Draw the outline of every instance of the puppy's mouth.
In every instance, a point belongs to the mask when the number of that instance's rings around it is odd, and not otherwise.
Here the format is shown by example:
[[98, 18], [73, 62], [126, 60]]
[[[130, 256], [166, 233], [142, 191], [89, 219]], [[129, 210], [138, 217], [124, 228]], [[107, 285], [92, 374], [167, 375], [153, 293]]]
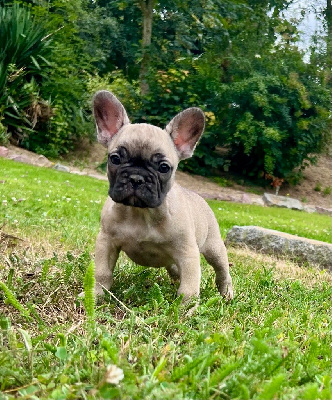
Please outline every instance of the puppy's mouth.
[[135, 207], [144, 208], [149, 208], [154, 207], [146, 203], [136, 195], [133, 195], [122, 200], [121, 202], [123, 205]]
[[135, 191], [129, 195], [127, 190], [127, 194], [124, 198], [121, 191], [116, 191], [112, 190], [114, 191], [109, 192], [110, 197], [116, 202], [127, 206], [143, 208], [154, 208], [159, 206], [162, 202], [159, 196], [152, 196], [147, 193]]
[[123, 174], [118, 176], [113, 185], [110, 185], [109, 194], [113, 201], [127, 206], [143, 208], [154, 208], [160, 206], [164, 197], [160, 189], [160, 185], [157, 179], [151, 179], [151, 176], [148, 177], [141, 174]]

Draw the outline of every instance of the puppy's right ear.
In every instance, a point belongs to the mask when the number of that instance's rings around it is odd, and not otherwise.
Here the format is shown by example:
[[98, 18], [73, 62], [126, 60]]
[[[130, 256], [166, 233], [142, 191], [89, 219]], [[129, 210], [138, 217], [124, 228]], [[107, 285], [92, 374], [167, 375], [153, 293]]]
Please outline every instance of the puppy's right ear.
[[124, 125], [130, 123], [129, 119], [125, 110], [125, 109], [119, 100], [110, 92], [105, 90], [101, 90], [96, 93], [93, 99], [93, 107], [94, 117], [96, 122], [97, 128], [97, 138], [100, 143], [107, 147], [108, 144], [113, 137]]

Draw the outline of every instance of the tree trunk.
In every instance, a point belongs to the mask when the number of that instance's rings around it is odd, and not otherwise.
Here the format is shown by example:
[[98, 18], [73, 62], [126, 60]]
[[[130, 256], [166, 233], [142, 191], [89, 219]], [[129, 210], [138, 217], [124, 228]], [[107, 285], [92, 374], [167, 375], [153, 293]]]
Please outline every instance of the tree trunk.
[[140, 0], [139, 3], [142, 12], [143, 20], [142, 45], [142, 58], [139, 77], [140, 79], [140, 89], [141, 95], [146, 95], [149, 91], [149, 86], [147, 81], [147, 77], [149, 70], [150, 63], [151, 59], [150, 50], [152, 35], [153, 11], [154, 6], [156, 0]]
[[332, 2], [331, 0], [327, 0], [326, 16], [327, 28], [327, 35], [328, 33], [327, 42], [327, 52], [329, 67], [331, 67], [332, 61]]

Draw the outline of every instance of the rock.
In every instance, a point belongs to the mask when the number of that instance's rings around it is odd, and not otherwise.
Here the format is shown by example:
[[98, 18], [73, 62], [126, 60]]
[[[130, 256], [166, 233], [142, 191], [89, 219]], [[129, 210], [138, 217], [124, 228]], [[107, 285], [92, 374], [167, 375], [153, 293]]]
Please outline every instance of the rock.
[[267, 193], [264, 193], [263, 198], [264, 203], [268, 206], [282, 207], [290, 209], [301, 210], [302, 212], [303, 208], [303, 207], [302, 203], [298, 200], [293, 198], [291, 198], [284, 196], [279, 196]]
[[70, 168], [59, 163], [55, 164], [53, 168], [59, 171], [66, 172], [70, 172]]
[[307, 262], [327, 269], [332, 273], [332, 244], [305, 238], [277, 231], [254, 226], [234, 226], [228, 233], [225, 241], [226, 245], [243, 246], [265, 253], [277, 255], [284, 255], [298, 262], [302, 263]]
[[258, 205], [261, 206], [265, 206], [265, 204], [264, 200], [260, 197], [254, 197], [252, 200], [252, 204]]
[[29, 157], [26, 156], [21, 154], [14, 154], [12, 155], [8, 158], [14, 161], [19, 162], [30, 164], [31, 164], [31, 162], [29, 158]]
[[317, 212], [317, 213], [322, 214], [328, 215], [332, 216], [332, 209], [330, 208], [326, 208], [317, 206], [315, 207]]
[[5, 146], [0, 146], [0, 157], [7, 157], [8, 153], [8, 148], [4, 147]]
[[219, 194], [213, 198], [217, 199], [215, 200], [224, 201], [234, 201], [234, 199], [229, 195]]
[[52, 162], [47, 158], [43, 155], [39, 155], [37, 161], [37, 165], [40, 166], [49, 167], [53, 166], [53, 162]]
[[308, 205], [304, 205], [303, 208], [304, 211], [310, 213], [315, 213], [316, 211], [316, 207], [314, 206]]
[[249, 196], [245, 193], [243, 193], [241, 197], [240, 202], [246, 204], [252, 204], [252, 201], [250, 196]]

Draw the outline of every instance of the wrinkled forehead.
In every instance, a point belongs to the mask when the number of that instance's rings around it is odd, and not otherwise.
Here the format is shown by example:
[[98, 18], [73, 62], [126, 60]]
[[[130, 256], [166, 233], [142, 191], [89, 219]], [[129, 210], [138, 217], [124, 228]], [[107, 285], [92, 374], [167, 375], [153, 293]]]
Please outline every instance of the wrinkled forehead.
[[172, 140], [167, 132], [155, 126], [147, 124], [129, 124], [124, 126], [109, 144], [109, 152], [115, 151], [118, 147], [125, 147], [128, 152], [130, 157], [140, 157], [144, 159], [149, 159], [156, 154], [161, 154], [172, 162], [177, 163], [178, 159], [175, 147]]

